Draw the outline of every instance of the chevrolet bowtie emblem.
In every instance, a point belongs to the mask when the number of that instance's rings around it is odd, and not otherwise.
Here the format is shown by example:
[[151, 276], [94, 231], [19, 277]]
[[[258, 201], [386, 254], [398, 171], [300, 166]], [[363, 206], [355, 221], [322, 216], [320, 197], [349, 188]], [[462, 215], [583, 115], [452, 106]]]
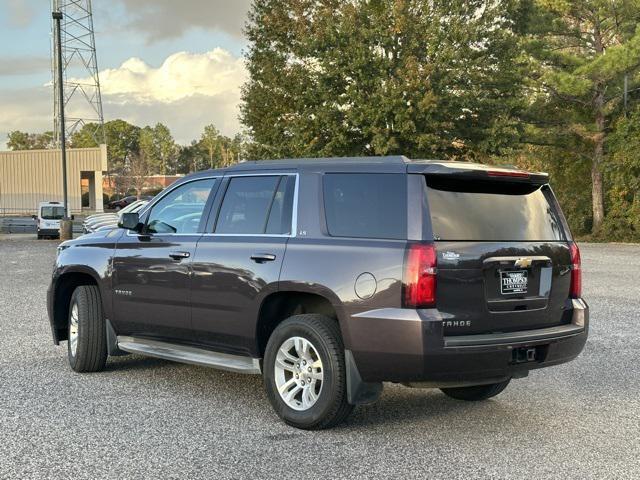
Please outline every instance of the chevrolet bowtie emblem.
[[523, 257], [524, 258], [520, 258], [515, 261], [515, 267], [522, 268], [527, 268], [531, 266], [532, 264], [532, 260], [531, 258]]

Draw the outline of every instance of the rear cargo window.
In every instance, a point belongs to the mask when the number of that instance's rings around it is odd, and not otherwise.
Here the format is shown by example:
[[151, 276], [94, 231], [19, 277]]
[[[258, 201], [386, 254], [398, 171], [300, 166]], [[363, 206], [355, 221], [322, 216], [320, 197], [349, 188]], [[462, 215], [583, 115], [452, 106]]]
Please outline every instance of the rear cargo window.
[[52, 207], [47, 205], [46, 207], [42, 207], [41, 211], [41, 215], [42, 219], [47, 220], [58, 220], [64, 218], [64, 207], [60, 206], [56, 206]]
[[553, 205], [551, 192], [548, 187], [528, 184], [484, 181], [455, 180], [427, 177], [427, 192], [434, 240], [475, 241], [561, 241], [566, 240], [560, 219]]
[[328, 230], [331, 236], [348, 237], [390, 239], [406, 239], [407, 226], [406, 221], [406, 176], [399, 174], [325, 174], [324, 179], [324, 203]]

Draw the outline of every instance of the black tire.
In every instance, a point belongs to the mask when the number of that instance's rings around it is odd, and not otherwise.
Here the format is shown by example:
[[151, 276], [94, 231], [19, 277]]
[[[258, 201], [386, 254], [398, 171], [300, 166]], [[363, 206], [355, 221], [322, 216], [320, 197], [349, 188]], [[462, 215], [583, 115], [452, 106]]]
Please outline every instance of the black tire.
[[448, 396], [457, 400], [472, 401], [480, 401], [488, 399], [501, 393], [510, 384], [510, 379], [503, 382], [492, 384], [465, 387], [447, 388], [442, 388], [441, 391]]
[[[69, 363], [72, 369], [77, 372], [94, 372], [101, 371], [106, 364], [107, 356], [106, 330], [99, 289], [94, 285], [84, 285], [76, 288], [70, 299], [68, 325], [69, 329], [68, 354]], [[73, 307], [77, 303], [77, 344], [75, 354], [72, 350], [71, 334]]]
[[[318, 430], [332, 427], [344, 421], [354, 408], [347, 401], [347, 391], [344, 352], [344, 348], [338, 324], [332, 319], [318, 314], [305, 314], [290, 317], [281, 323], [271, 335], [266, 348], [263, 367], [264, 384], [270, 402], [278, 416], [286, 423], [297, 428], [309, 430]], [[275, 360], [279, 349], [286, 340], [296, 336], [304, 338], [313, 344], [322, 362], [323, 377], [322, 384], [317, 401], [307, 410], [295, 410], [286, 404], [277, 390], [275, 376]]]

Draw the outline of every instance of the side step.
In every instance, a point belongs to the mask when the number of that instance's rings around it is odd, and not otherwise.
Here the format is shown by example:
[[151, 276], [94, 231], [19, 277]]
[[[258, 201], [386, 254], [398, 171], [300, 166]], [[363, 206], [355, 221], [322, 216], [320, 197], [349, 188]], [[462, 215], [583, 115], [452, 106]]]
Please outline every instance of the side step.
[[152, 340], [125, 336], [117, 336], [117, 347], [124, 351], [178, 362], [210, 367], [233, 372], [249, 374], [261, 374], [259, 359], [215, 352], [197, 348]]

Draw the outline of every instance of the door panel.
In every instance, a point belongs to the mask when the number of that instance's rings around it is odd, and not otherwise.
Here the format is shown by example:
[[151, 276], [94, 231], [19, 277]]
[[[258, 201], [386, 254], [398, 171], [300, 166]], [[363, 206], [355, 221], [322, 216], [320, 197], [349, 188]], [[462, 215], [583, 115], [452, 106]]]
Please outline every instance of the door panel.
[[[192, 323], [195, 343], [211, 346], [217, 350], [250, 355], [253, 351], [255, 343], [255, 326], [260, 303], [268, 294], [276, 291], [287, 239], [283, 237], [257, 237], [205, 235], [199, 241], [192, 265], [193, 271], [191, 296], [192, 300]], [[274, 260], [252, 260], [251, 256], [264, 256], [274, 255]]]
[[192, 319], [194, 342], [208, 346], [217, 350], [246, 355], [255, 355], [255, 331], [259, 308], [263, 299], [271, 293], [277, 291], [278, 280], [289, 235], [293, 232], [293, 207], [297, 178], [295, 174], [232, 175], [222, 184], [220, 198], [215, 202], [219, 205], [217, 217], [210, 219], [210, 228], [213, 233], [204, 235], [199, 241], [193, 261], [192, 293]]
[[[148, 236], [126, 235], [119, 241], [114, 260], [113, 287], [114, 320], [116, 331], [121, 334], [188, 340], [191, 335], [189, 293], [190, 281], [190, 266], [200, 234], [194, 235], [152, 235]], [[184, 254], [188, 258], [182, 258], [176, 254]], [[177, 258], [171, 258], [172, 253]]]
[[192, 337], [190, 297], [191, 266], [197, 243], [202, 234], [215, 192], [216, 178], [201, 178], [188, 181], [167, 190], [159, 200], [152, 205], [142, 221], [145, 225], [141, 234], [128, 233], [118, 242], [113, 263], [113, 293], [114, 325], [118, 334], [139, 335], [176, 341], [190, 341]]

